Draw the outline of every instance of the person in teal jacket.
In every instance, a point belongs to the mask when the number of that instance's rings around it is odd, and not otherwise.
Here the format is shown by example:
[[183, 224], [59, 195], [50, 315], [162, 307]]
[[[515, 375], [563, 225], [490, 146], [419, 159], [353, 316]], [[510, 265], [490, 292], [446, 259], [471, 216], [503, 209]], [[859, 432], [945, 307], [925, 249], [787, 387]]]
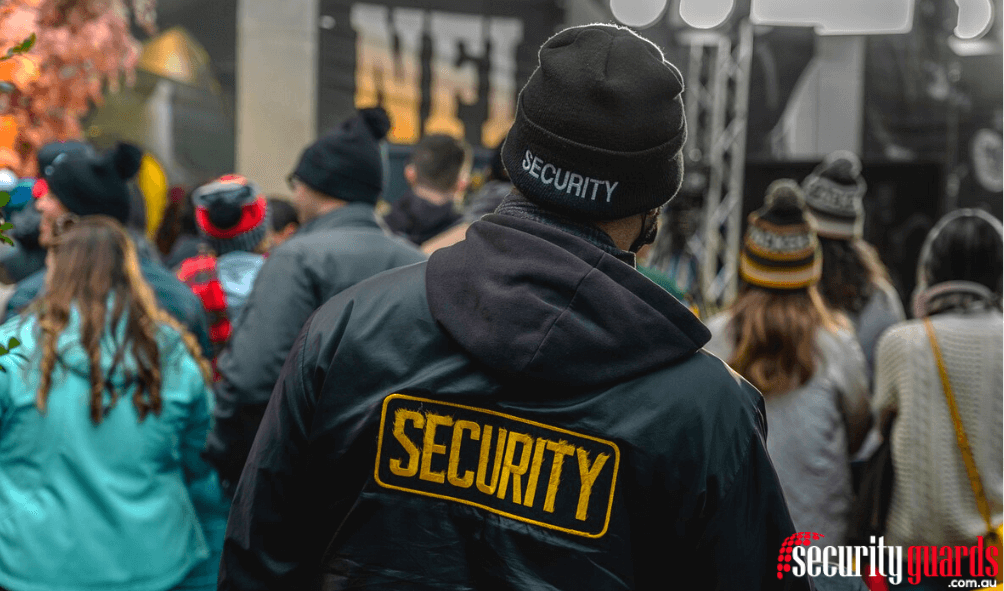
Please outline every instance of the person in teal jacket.
[[163, 591], [180, 587], [193, 588], [191, 579], [211, 554], [187, 487], [216, 480], [208, 465], [199, 458], [210, 424], [211, 397], [209, 368], [194, 338], [156, 304], [152, 290], [142, 278], [134, 247], [120, 223], [106, 216], [85, 216], [60, 230], [48, 254], [46, 292], [23, 316], [0, 327], [0, 344], [20, 343], [0, 358], [0, 587], [12, 591]]

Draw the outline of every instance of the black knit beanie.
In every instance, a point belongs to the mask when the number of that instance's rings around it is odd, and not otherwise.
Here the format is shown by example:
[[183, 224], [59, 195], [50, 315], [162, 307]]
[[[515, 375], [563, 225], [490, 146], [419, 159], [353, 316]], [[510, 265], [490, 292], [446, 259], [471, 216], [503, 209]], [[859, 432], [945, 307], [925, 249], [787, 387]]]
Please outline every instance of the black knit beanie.
[[544, 43], [539, 52], [539, 65], [518, 97], [515, 120], [502, 148], [502, 159], [513, 183], [528, 199], [544, 207], [577, 217], [596, 220], [613, 220], [641, 213], [665, 204], [676, 194], [682, 181], [683, 165], [681, 151], [686, 139], [682, 75], [664, 56], [657, 46], [628, 29], [612, 25], [595, 24], [565, 29]]
[[118, 143], [114, 149], [100, 155], [87, 152], [65, 152], [55, 157], [45, 173], [48, 188], [69, 211], [80, 216], [101, 214], [112, 217], [125, 224], [129, 216], [131, 197], [127, 181], [134, 177], [139, 170], [143, 153], [138, 147], [126, 143]]
[[339, 128], [320, 138], [304, 150], [292, 175], [313, 189], [325, 195], [352, 202], [376, 203], [383, 189], [383, 166], [379, 143], [386, 135], [391, 126], [387, 113], [380, 107], [362, 110], [341, 124]]
[[87, 154], [92, 155], [95, 153], [93, 148], [88, 144], [76, 141], [59, 141], [46, 144], [39, 148], [36, 154], [38, 169], [38, 178], [46, 178], [54, 169], [52, 165], [54, 160], [61, 154]]

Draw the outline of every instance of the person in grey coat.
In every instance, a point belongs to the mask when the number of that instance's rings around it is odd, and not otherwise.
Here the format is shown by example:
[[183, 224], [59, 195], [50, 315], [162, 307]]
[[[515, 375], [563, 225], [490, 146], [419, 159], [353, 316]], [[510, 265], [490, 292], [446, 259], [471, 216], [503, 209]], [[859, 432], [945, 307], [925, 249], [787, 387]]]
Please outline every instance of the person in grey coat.
[[905, 319], [904, 311], [898, 294], [890, 281], [888, 272], [874, 248], [863, 239], [864, 212], [863, 201], [867, 186], [861, 175], [861, 164], [854, 152], [838, 151], [829, 155], [802, 183], [807, 207], [817, 222], [817, 229], [823, 256], [823, 268], [819, 288], [828, 305], [840, 311], [850, 319], [867, 362], [869, 381], [873, 373], [875, 350], [880, 336], [886, 329]]
[[382, 271], [426, 260], [422, 253], [402, 239], [392, 237], [378, 223], [373, 209], [382, 189], [383, 167], [379, 143], [391, 126], [384, 109], [364, 109], [305, 149], [289, 180], [302, 226], [292, 238], [271, 252], [260, 271], [229, 342], [218, 358], [214, 425], [203, 456], [218, 469], [224, 490], [232, 495], [284, 361], [304, 323], [314, 311], [335, 294]]

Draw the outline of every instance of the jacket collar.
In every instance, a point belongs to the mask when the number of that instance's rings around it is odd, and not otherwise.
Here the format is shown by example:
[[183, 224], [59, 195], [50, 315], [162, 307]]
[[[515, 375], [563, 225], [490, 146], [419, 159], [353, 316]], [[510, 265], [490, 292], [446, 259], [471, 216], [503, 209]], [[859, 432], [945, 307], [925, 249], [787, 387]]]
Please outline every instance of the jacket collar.
[[568, 217], [552, 211], [542, 208], [519, 193], [517, 189], [512, 189], [495, 211], [495, 213], [526, 219], [557, 228], [584, 240], [633, 267], [637, 267], [636, 257], [634, 253], [619, 249], [610, 236], [592, 224], [576, 221]]
[[375, 214], [373, 205], [354, 201], [349, 203], [310, 221], [302, 225], [298, 234], [304, 234], [321, 231], [344, 228], [367, 228], [380, 229]]

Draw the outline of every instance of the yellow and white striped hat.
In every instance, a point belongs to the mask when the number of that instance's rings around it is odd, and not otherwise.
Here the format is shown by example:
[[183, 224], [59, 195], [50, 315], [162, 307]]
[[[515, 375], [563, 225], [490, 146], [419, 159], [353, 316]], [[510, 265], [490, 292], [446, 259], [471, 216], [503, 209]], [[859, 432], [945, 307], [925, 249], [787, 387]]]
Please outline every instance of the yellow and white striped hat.
[[805, 203], [800, 186], [794, 181], [787, 178], [773, 182], [768, 189], [764, 207], [750, 214], [748, 220], [748, 226], [740, 254], [739, 269], [741, 277], [750, 284], [771, 289], [791, 290], [804, 288], [814, 284], [820, 279], [822, 268], [822, 258], [814, 221], [805, 211]]

